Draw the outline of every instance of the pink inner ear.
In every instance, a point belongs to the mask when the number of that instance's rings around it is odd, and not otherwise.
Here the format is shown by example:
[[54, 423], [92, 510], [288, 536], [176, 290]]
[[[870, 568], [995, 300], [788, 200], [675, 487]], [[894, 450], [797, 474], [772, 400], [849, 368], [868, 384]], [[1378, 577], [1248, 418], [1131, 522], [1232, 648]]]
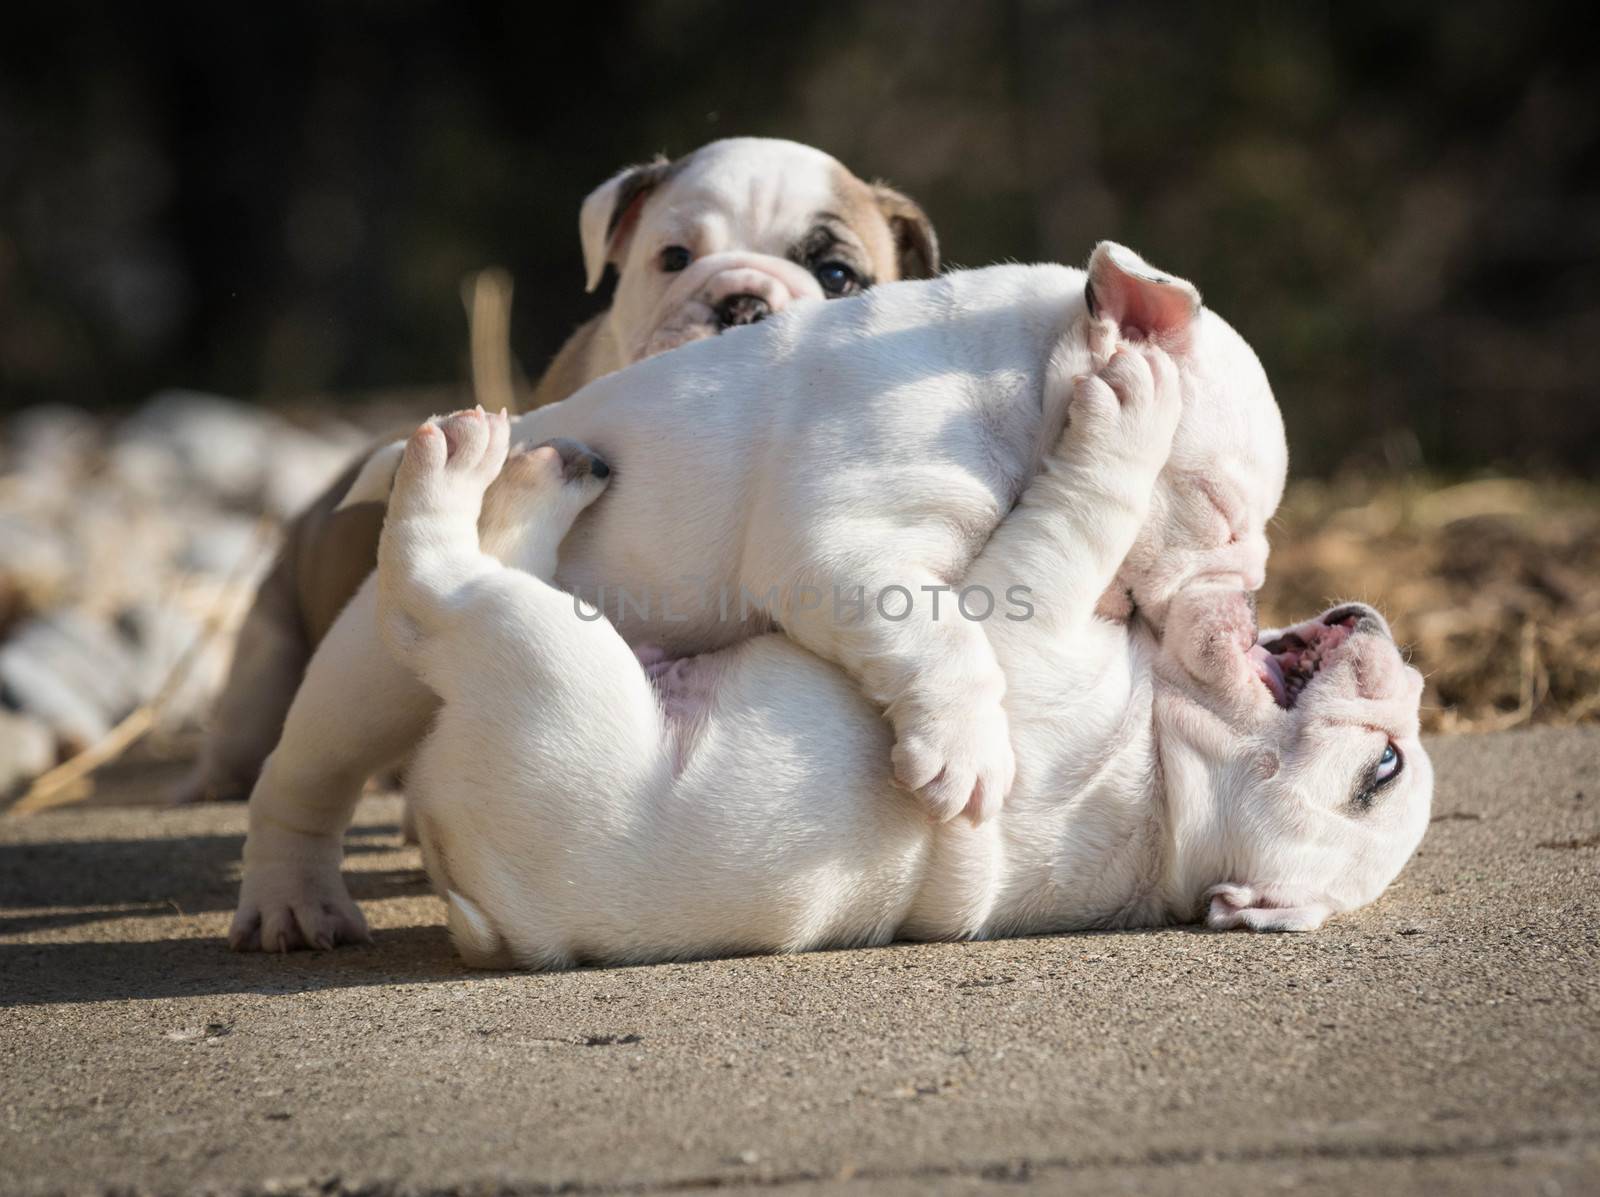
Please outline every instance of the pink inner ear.
[[1198, 292], [1186, 282], [1164, 276], [1130, 251], [1110, 243], [1102, 243], [1091, 256], [1089, 288], [1094, 312], [1117, 322], [1124, 335], [1131, 334], [1170, 343], [1183, 337], [1201, 306]]
[[1124, 313], [1118, 319], [1123, 329], [1137, 331], [1148, 337], [1170, 336], [1186, 330], [1193, 317], [1193, 308], [1189, 297], [1177, 288], [1160, 284], [1142, 283], [1127, 289]]

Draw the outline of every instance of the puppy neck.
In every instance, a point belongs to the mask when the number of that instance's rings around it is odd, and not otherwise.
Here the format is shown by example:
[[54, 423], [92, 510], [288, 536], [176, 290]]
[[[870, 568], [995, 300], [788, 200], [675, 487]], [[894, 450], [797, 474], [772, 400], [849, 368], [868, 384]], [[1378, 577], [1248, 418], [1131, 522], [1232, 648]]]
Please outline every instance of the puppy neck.
[[1199, 698], [1192, 683], [1173, 675], [1182, 670], [1168, 657], [1154, 667], [1152, 719], [1158, 769], [1155, 803], [1161, 810], [1166, 842], [1158, 894], [1170, 920], [1187, 923], [1205, 914], [1200, 904], [1205, 890], [1226, 872], [1226, 840], [1222, 810], [1227, 795], [1250, 783], [1253, 774], [1271, 766], [1224, 716]]

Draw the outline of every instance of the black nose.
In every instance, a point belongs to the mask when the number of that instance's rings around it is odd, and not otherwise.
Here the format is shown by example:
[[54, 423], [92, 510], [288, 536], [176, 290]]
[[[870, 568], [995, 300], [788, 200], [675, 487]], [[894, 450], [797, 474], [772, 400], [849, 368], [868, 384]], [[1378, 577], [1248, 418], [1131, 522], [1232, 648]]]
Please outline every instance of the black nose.
[[771, 308], [765, 300], [753, 294], [737, 294], [725, 298], [718, 306], [716, 310], [719, 325], [722, 329], [759, 322], [771, 314]]
[[1393, 640], [1392, 633], [1387, 622], [1375, 608], [1363, 603], [1348, 603], [1326, 613], [1321, 621], [1328, 626], [1344, 625], [1357, 632], [1381, 634]]

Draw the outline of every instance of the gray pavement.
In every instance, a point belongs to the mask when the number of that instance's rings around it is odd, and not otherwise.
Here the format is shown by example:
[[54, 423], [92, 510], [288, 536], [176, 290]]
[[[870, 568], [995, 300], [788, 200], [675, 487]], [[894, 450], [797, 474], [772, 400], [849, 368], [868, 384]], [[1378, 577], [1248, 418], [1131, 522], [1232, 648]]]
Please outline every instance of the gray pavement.
[[1436, 740], [1437, 818], [1418, 858], [1378, 906], [1305, 937], [1269, 937], [1176, 930], [882, 949], [546, 975], [472, 973], [455, 962], [413, 852], [399, 848], [395, 799], [365, 801], [349, 858], [352, 886], [377, 931], [373, 946], [285, 959], [230, 955], [223, 946], [245, 821], [241, 808], [95, 809], [0, 821], [0, 1191], [369, 1191], [959, 1193], [1026, 1188], [1063, 1192], [1600, 1192], [1600, 728]]

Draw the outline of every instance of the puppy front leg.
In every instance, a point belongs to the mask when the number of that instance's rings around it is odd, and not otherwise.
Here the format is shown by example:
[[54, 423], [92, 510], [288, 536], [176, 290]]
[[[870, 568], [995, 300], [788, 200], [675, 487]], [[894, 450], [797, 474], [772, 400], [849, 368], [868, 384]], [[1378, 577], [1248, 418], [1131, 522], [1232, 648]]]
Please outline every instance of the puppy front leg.
[[[995, 652], [1043, 635], [1062, 635], [1088, 620], [1131, 546], [1147, 514], [1154, 483], [1169, 454], [1181, 406], [1176, 366], [1157, 348], [1120, 350], [1098, 374], [1074, 380], [1068, 424], [1057, 447], [955, 589], [928, 571], [887, 572], [881, 560], [858, 553], [838, 567], [842, 576], [854, 568], [867, 578], [865, 601], [855, 622], [840, 621], [836, 612], [793, 606], [783, 614], [784, 629], [795, 639], [853, 672], [871, 698], [884, 705], [895, 727], [894, 773], [901, 785], [917, 790], [934, 816], [942, 820], [963, 813], [977, 823], [998, 810], [1014, 776], [1014, 762], [1002, 700], [1006, 684]], [[914, 600], [912, 614], [896, 620], [878, 597]]]
[[1095, 374], [1073, 379], [1067, 424], [1056, 447], [968, 571], [967, 584], [993, 593], [1019, 595], [1026, 619], [1012, 615], [989, 622], [990, 638], [1003, 656], [1015, 646], [1068, 635], [1092, 618], [1098, 601], [1116, 575], [1148, 515], [1155, 482], [1167, 460], [1181, 412], [1181, 393], [1177, 369], [1169, 356], [1151, 345], [1121, 349]]
[[845, 605], [790, 603], [780, 617], [789, 637], [843, 666], [858, 679], [868, 697], [883, 707], [897, 734], [892, 756], [896, 782], [919, 795], [932, 818], [944, 822], [964, 813], [976, 823], [997, 811], [1014, 779], [1015, 763], [1002, 700], [1006, 683], [981, 623], [960, 617], [947, 580], [913, 564], [891, 573], [882, 556], [869, 558], [859, 553], [838, 562], [834, 579], [861, 580], [860, 591]]
[[367, 939], [367, 926], [341, 878], [341, 840], [366, 779], [416, 746], [438, 702], [417, 677], [387, 653], [378, 635], [376, 575], [366, 581], [317, 648], [286, 718], [281, 739], [264, 766], [251, 797], [240, 899], [229, 938], [234, 950], [286, 951], [302, 947], [328, 947]]

